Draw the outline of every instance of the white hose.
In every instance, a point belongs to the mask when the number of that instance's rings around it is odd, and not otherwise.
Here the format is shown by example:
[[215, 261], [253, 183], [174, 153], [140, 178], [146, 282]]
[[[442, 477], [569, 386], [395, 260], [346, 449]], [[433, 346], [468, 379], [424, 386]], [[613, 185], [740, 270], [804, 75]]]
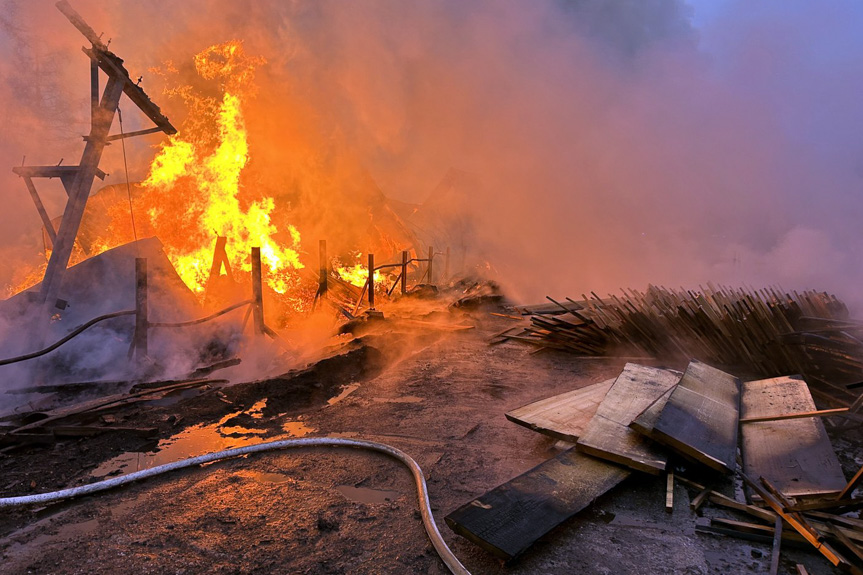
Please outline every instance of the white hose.
[[430, 506], [426, 483], [421, 468], [413, 459], [403, 452], [391, 446], [375, 442], [342, 438], [316, 437], [275, 441], [221, 451], [174, 462], [95, 483], [53, 492], [14, 497], [0, 498], [0, 509], [26, 505], [44, 504], [100, 492], [154, 476], [176, 470], [254, 453], [300, 447], [351, 447], [371, 450], [383, 453], [396, 459], [409, 468], [415, 480], [422, 519], [426, 531], [434, 547], [442, 560], [454, 575], [470, 575], [446, 544], [435, 524]]

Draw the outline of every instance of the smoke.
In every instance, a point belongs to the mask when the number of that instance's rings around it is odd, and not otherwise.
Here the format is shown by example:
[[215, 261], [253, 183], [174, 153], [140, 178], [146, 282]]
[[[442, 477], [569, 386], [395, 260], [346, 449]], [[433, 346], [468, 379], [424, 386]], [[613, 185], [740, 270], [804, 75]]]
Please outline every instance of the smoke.
[[[245, 192], [274, 194], [286, 223], [299, 223], [307, 251], [313, 252], [320, 237], [347, 246], [368, 231], [368, 201], [379, 201], [378, 191], [406, 203], [423, 203], [451, 167], [474, 174], [481, 184], [444, 203], [455, 216], [472, 215], [469, 250], [492, 263], [507, 291], [522, 300], [658, 284], [692, 287], [704, 282], [825, 289], [857, 304], [860, 262], [863, 155], [863, 111], [856, 103], [863, 84], [863, 42], [857, 32], [862, 10], [853, 2], [725, 2], [554, 0], [539, 2], [378, 1], [268, 2], [75, 0], [74, 7], [104, 36], [174, 123], [180, 126], [187, 112], [182, 99], [162, 94], [164, 88], [191, 81], [191, 57], [208, 46], [233, 39], [243, 39], [246, 53], [268, 60], [257, 71], [258, 92], [247, 108], [251, 159]], [[0, 165], [17, 165], [26, 152], [30, 163], [72, 162], [79, 155], [88, 112], [87, 61], [78, 49], [83, 39], [48, 0], [5, 1], [0, 22], [0, 107], [6, 136], [0, 144]], [[21, 182], [0, 169], [0, 188], [6, 209], [0, 241], [4, 255], [32, 251], [39, 223]], [[158, 136], [129, 141], [131, 179], [144, 179]], [[111, 184], [125, 181], [119, 146], [113, 145], [102, 160]], [[179, 74], [160, 75], [148, 70], [170, 61]], [[45, 199], [53, 216], [62, 204], [62, 191]], [[126, 130], [148, 126], [129, 110]]]

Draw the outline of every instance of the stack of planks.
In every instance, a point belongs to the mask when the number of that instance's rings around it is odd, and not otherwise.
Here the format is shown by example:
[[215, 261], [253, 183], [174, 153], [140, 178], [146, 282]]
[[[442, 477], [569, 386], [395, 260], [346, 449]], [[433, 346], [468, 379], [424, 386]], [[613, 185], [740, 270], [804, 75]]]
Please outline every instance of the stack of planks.
[[[741, 383], [738, 378], [693, 359], [684, 373], [629, 363], [614, 380], [605, 381], [526, 405], [505, 413], [508, 420], [548, 436], [576, 444], [572, 448], [461, 506], [446, 517], [447, 524], [456, 532], [503, 559], [511, 561], [556, 526], [569, 519], [635, 472], [661, 474], [675, 456], [726, 475], [737, 472], [744, 478], [755, 477], [764, 483], [750, 486], [752, 502], [770, 506], [781, 500], [778, 511], [739, 502], [701, 486], [693, 510], [707, 500], [751, 514], [770, 525], [753, 527], [755, 536], [762, 537], [791, 506], [819, 510], [863, 503], [849, 497], [863, 475], [863, 470], [847, 483], [825, 430], [821, 417], [835, 415], [835, 410], [817, 411], [805, 381], [797, 375]], [[817, 536], [811, 523], [792, 512], [785, 537], [811, 543], [832, 563], [853, 569], [858, 568], [826, 542], [829, 537], [856, 558], [863, 533], [857, 532], [857, 544], [841, 537], [850, 528], [846, 522], [832, 529], [833, 515], [818, 520], [827, 526]], [[666, 509], [673, 510], [674, 473], [668, 470]], [[703, 528], [717, 534], [739, 527], [729, 522]], [[742, 451], [742, 469], [738, 469], [737, 448]], [[791, 536], [793, 526], [799, 535]]]
[[523, 315], [529, 316], [531, 323], [522, 332], [501, 334], [496, 341], [509, 339], [529, 342], [541, 347], [567, 351], [586, 356], [620, 355], [625, 356], [647, 356], [667, 360], [697, 358], [710, 364], [745, 368], [746, 373], [767, 377], [800, 372], [807, 380], [825, 386], [833, 397], [847, 404], [856, 399], [844, 386], [863, 380], [863, 323], [849, 320], [847, 307], [833, 295], [812, 291], [786, 293], [772, 288], [753, 291], [709, 285], [695, 292], [651, 286], [644, 292], [624, 290], [623, 295], [600, 299], [595, 293], [578, 301], [557, 302], [520, 309]]

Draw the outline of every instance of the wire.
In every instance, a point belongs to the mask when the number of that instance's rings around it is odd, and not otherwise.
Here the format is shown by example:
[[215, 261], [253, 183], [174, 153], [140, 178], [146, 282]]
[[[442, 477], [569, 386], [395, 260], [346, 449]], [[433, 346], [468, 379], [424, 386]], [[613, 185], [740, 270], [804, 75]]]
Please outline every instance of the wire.
[[251, 454], [283, 449], [305, 447], [350, 447], [375, 451], [385, 454], [403, 463], [411, 472], [415, 481], [422, 520], [428, 536], [441, 559], [453, 575], [471, 575], [448, 547], [436, 526], [431, 509], [427, 488], [423, 473], [416, 461], [400, 450], [388, 445], [370, 441], [328, 437], [315, 437], [275, 441], [221, 451], [163, 465], [95, 483], [53, 492], [14, 497], [0, 498], [0, 509], [28, 505], [49, 503], [100, 492], [172, 471]]
[[124, 166], [128, 199], [132, 229], [135, 242], [138, 240], [137, 236], [135, 220], [133, 210], [132, 198], [129, 177], [125, 144], [125, 140], [122, 115], [120, 108], [118, 106], [117, 110], [119, 121], [121, 139], [121, 144]]

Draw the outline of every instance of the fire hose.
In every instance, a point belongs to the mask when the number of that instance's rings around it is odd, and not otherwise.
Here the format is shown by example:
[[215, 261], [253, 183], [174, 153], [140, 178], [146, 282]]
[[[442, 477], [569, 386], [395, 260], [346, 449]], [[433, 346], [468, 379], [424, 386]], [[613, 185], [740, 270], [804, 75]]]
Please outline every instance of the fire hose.
[[176, 470], [256, 453], [300, 447], [350, 447], [375, 451], [385, 454], [403, 463], [411, 472], [415, 481], [422, 521], [428, 536], [441, 559], [453, 575], [471, 575], [451, 551], [441, 535], [434, 521], [425, 480], [421, 469], [415, 460], [397, 448], [382, 443], [342, 438], [316, 437], [274, 441], [216, 452], [162, 465], [87, 485], [52, 492], [23, 496], [0, 498], [0, 509], [28, 505], [45, 504], [101, 492], [130, 483]]

